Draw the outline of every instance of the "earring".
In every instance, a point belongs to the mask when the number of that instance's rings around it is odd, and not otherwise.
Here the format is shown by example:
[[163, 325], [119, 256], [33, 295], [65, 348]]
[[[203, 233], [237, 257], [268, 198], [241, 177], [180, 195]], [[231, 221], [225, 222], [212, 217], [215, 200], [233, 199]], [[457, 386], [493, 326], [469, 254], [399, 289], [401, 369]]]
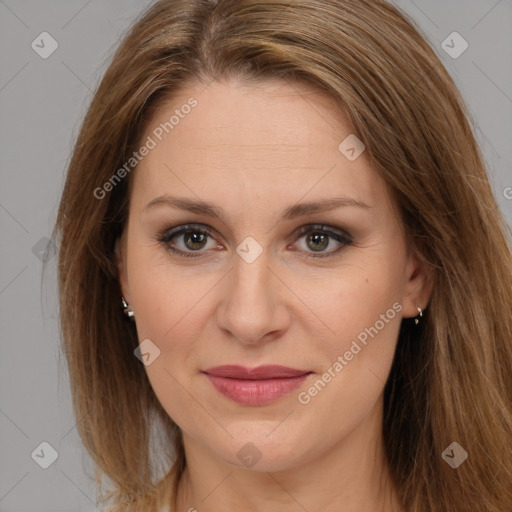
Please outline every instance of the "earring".
[[130, 319], [134, 319], [135, 314], [134, 313], [129, 307], [124, 298], [123, 296], [121, 299], [123, 308], [123, 312], [127, 318], [128, 317]]
[[[423, 315], [422, 309], [417, 305], [416, 305], [419, 315], [417, 315], [421, 318]], [[418, 325], [420, 320], [416, 317], [415, 320], [415, 324]]]

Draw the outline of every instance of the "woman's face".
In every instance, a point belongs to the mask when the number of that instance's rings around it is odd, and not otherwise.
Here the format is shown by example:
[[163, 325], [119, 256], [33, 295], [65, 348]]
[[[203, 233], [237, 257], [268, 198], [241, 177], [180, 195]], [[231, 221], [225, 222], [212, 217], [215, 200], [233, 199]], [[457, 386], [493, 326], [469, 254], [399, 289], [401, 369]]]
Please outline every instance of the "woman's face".
[[[407, 250], [402, 227], [395, 216], [383, 181], [376, 174], [353, 134], [353, 130], [331, 100], [307, 86], [273, 80], [257, 86], [213, 82], [207, 87], [190, 85], [156, 112], [140, 144], [147, 147], [134, 174], [128, 223], [119, 248], [119, 271], [123, 294], [135, 314], [136, 326], [150, 382], [163, 407], [184, 432], [185, 444], [231, 464], [271, 471], [288, 468], [326, 454], [361, 431], [377, 435], [381, 417], [383, 388], [391, 366], [402, 316], [411, 317], [429, 301], [421, 267]], [[280, 365], [300, 371], [295, 377], [277, 370], [250, 375], [211, 370], [223, 365], [235, 365], [251, 369], [265, 365]], [[189, 232], [171, 234], [171, 230], [187, 224]]]

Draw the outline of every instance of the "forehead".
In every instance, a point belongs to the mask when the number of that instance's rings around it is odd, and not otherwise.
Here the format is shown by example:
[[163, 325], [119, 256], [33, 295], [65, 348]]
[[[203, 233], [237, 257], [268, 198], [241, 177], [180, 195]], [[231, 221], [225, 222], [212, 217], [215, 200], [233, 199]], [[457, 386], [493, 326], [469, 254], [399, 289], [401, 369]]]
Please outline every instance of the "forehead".
[[245, 202], [257, 199], [290, 204], [297, 202], [304, 195], [307, 200], [344, 195], [370, 203], [384, 199], [385, 190], [376, 173], [372, 170], [364, 152], [355, 160], [348, 159], [339, 146], [349, 137], [354, 137], [354, 129], [333, 99], [306, 85], [275, 80], [255, 85], [242, 84], [235, 82], [212, 82], [209, 86], [189, 84], [159, 106], [148, 123], [141, 142], [152, 140], [152, 148], [138, 165], [134, 178], [135, 195], [142, 195], [148, 201], [161, 193], [185, 195], [226, 202], [233, 194]]

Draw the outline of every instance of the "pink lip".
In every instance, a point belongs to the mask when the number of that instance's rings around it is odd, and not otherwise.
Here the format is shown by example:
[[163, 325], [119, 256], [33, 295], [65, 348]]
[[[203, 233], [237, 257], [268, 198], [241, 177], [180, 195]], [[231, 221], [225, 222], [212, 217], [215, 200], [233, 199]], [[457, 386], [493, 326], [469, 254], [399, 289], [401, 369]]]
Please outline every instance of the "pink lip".
[[203, 372], [218, 391], [235, 402], [245, 405], [263, 405], [275, 401], [299, 387], [311, 372], [275, 365], [262, 366], [251, 369], [234, 365], [226, 365], [207, 369]]

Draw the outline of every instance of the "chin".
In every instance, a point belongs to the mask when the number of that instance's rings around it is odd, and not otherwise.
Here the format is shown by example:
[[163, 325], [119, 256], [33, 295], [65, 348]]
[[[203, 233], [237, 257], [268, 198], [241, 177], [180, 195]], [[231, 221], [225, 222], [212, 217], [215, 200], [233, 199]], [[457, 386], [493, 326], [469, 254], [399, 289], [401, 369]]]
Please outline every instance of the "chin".
[[286, 470], [295, 466], [304, 455], [303, 450], [307, 448], [306, 441], [311, 442], [311, 437], [304, 433], [303, 437], [284, 430], [278, 436], [275, 421], [270, 429], [267, 421], [260, 429], [251, 428], [251, 433], [247, 433], [247, 428], [244, 432], [236, 433], [228, 428], [233, 437], [226, 436], [223, 443], [214, 443], [214, 451], [229, 464], [239, 469], [248, 469], [256, 471], [266, 471], [273, 472]]

